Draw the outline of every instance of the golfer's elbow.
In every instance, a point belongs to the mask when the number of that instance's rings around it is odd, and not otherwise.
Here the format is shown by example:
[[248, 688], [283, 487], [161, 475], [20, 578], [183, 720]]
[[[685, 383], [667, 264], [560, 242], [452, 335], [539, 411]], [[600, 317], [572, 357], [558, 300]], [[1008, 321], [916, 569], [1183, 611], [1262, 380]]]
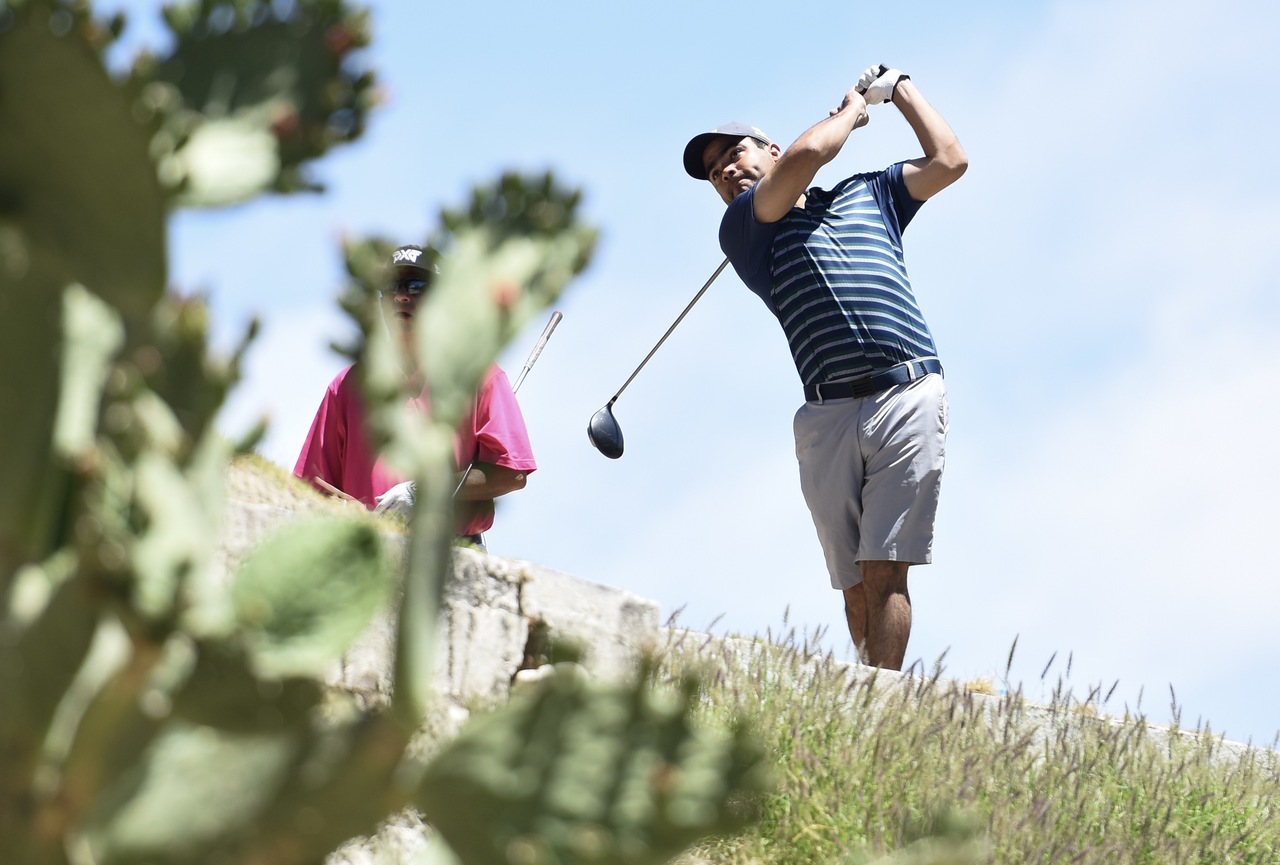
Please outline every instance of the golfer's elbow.
[[512, 471], [508, 472], [504, 472], [500, 482], [498, 490], [495, 491], [495, 497], [522, 490], [527, 485], [527, 473], [520, 471]]
[[830, 162], [839, 154], [844, 141], [833, 135], [828, 133], [823, 135], [811, 134], [803, 136], [789, 147], [784, 155], [791, 171], [808, 175], [811, 179], [823, 167]]
[[965, 173], [969, 165], [968, 156], [958, 139], [953, 139], [935, 155], [934, 160], [940, 167], [946, 179], [947, 185], [956, 181]]

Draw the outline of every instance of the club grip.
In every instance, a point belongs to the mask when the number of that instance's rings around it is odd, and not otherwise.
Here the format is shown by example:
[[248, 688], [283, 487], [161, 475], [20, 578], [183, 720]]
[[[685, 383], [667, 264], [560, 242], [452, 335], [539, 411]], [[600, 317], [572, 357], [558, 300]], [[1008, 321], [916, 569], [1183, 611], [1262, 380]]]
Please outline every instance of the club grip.
[[[878, 67], [877, 78], [885, 74], [890, 68], [885, 65], [881, 63]], [[865, 94], [866, 88], [856, 89], [861, 94]]]

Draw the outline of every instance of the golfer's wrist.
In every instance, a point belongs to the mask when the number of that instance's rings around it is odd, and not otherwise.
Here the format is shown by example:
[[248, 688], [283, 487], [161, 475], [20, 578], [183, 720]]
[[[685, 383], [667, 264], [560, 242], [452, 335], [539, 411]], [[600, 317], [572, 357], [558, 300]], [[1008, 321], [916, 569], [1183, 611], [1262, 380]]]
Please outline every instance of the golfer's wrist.
[[868, 115], [868, 106], [864, 95], [856, 92], [843, 107], [840, 113], [845, 122], [849, 123], [851, 130], [859, 127]]
[[910, 76], [904, 73], [898, 79], [895, 83], [890, 95], [890, 101], [895, 103], [899, 101], [900, 96], [910, 99], [914, 86], [911, 82]]

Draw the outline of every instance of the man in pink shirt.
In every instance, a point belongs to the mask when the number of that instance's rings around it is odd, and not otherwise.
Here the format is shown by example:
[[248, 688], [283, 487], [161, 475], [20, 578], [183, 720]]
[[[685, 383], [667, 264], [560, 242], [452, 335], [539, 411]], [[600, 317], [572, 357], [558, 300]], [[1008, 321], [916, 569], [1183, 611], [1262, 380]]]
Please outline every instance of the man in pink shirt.
[[[474, 402], [458, 430], [455, 449], [460, 481], [466, 478], [457, 495], [457, 535], [483, 548], [483, 533], [494, 525], [494, 498], [525, 487], [527, 474], [537, 469], [524, 421], [506, 374], [494, 364], [487, 372]], [[329, 492], [328, 486], [376, 510], [405, 511], [412, 509], [414, 486], [371, 451], [364, 426], [363, 409], [351, 366], [346, 367], [329, 384], [295, 465], [294, 474]], [[402, 246], [394, 252], [383, 297], [384, 316], [397, 322], [405, 341], [410, 340], [417, 303], [430, 286], [434, 268], [429, 268], [420, 246]], [[409, 410], [426, 413], [430, 407], [425, 385], [405, 402]], [[422, 379], [414, 370], [409, 379]]]

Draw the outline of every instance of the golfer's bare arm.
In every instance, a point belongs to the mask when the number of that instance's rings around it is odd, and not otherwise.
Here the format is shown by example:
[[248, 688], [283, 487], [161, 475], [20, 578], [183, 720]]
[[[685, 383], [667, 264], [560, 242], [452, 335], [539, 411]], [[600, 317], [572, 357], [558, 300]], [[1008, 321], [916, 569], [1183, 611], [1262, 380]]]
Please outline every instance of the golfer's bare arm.
[[903, 169], [904, 182], [911, 197], [917, 201], [925, 201], [952, 183], [965, 173], [968, 166], [968, 158], [956, 135], [944, 119], [923, 97], [910, 79], [899, 81], [894, 93], [893, 100], [915, 133], [924, 151], [924, 157], [905, 162]]
[[865, 98], [851, 88], [845, 95], [840, 106], [831, 113], [829, 117], [811, 127], [786, 149], [772, 168], [757, 184], [754, 195], [754, 214], [758, 222], [767, 223], [776, 222], [788, 213], [812, 182], [818, 170], [833, 159], [840, 151], [851, 132], [867, 122], [867, 109]]
[[460, 500], [469, 501], [490, 500], [525, 487], [527, 479], [526, 472], [483, 462], [476, 462], [473, 466], [457, 496]]

